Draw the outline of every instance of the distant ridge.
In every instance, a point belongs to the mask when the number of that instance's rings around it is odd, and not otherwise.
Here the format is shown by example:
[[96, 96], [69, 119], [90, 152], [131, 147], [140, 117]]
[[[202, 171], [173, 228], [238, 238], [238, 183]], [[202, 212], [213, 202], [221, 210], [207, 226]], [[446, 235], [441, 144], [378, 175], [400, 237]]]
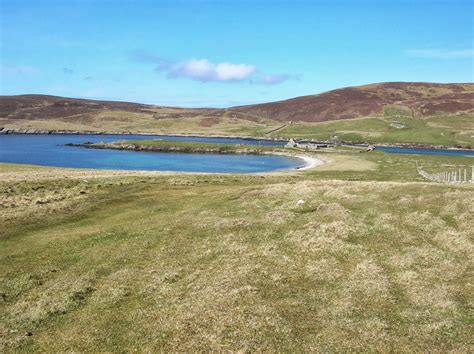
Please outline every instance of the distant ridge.
[[[449, 84], [410, 82], [388, 82], [338, 89], [318, 94], [293, 98], [282, 101], [220, 109], [204, 108], [198, 109], [178, 108], [126, 102], [81, 99], [31, 94], [12, 96], [0, 96], [0, 119], [10, 122], [25, 120], [42, 120], [71, 118], [83, 119], [100, 112], [128, 112], [151, 116], [155, 119], [168, 118], [190, 118], [199, 116], [220, 117], [231, 114], [247, 120], [253, 120], [263, 118], [284, 122], [294, 121], [311, 122], [320, 122], [378, 115], [383, 115], [386, 108], [404, 111], [406, 115], [417, 117], [427, 116], [442, 113], [474, 112], [474, 83], [453, 83]], [[166, 109], [166, 114], [159, 113]]]
[[[70, 116], [82, 115], [102, 111], [117, 111], [138, 113], [153, 114], [153, 109], [161, 106], [119, 101], [112, 101], [70, 98], [49, 95], [29, 94], [24, 95], [4, 96], [0, 96], [0, 118], [17, 119], [40, 119], [63, 118]], [[200, 108], [195, 111], [202, 111]]]
[[454, 113], [474, 110], [474, 83], [455, 83], [449, 84], [410, 82], [388, 82], [338, 89], [319, 94], [294, 98], [283, 101], [236, 107], [231, 110], [249, 114], [266, 117], [281, 121], [294, 121], [317, 122], [354, 118], [373, 115], [382, 115], [385, 106], [394, 105], [410, 110], [413, 116], [425, 116], [440, 113]]

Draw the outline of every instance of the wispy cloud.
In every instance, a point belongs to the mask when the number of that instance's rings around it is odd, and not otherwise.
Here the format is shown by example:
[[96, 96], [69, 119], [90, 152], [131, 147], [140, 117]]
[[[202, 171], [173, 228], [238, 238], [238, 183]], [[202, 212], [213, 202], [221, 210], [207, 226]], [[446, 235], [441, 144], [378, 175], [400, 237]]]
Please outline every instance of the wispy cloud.
[[433, 49], [409, 49], [411, 50], [406, 50], [406, 54], [413, 57], [425, 58], [440, 59], [455, 59], [470, 58], [474, 57], [474, 49], [453, 50]]
[[18, 66], [2, 66], [2, 72], [6, 74], [23, 75], [29, 75], [37, 73], [37, 71], [34, 67], [30, 66], [24, 66], [20, 65]]
[[68, 74], [66, 75], [71, 75], [75, 74], [75, 71], [72, 69], [68, 67], [63, 67], [62, 69], [63, 73]]
[[282, 75], [264, 75], [257, 80], [258, 83], [266, 85], [276, 85], [288, 80], [291, 78], [290, 76], [285, 74], [280, 74]]
[[145, 50], [134, 50], [129, 52], [129, 57], [133, 60], [138, 62], [147, 63], [161, 64], [162, 63], [169, 63], [169, 62], [162, 58], [156, 55]]
[[203, 82], [246, 82], [254, 84], [273, 85], [279, 84], [291, 78], [290, 76], [285, 74], [277, 75], [271, 75], [260, 72], [255, 65], [242, 63], [222, 62], [213, 62], [208, 59], [203, 58], [199, 59], [195, 58], [181, 61], [170, 61], [146, 51], [142, 50], [137, 50], [129, 53], [131, 59], [138, 62], [145, 63], [152, 63], [156, 65], [155, 71], [166, 73], [167, 77], [171, 79], [178, 78], [185, 78], [196, 81]]

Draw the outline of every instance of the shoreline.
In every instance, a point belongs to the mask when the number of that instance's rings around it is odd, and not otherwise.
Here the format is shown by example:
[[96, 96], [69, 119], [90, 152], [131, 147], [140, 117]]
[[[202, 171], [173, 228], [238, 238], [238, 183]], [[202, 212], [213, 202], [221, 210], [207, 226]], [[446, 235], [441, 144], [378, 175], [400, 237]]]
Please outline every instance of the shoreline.
[[[264, 155], [278, 155], [293, 158], [297, 158], [302, 160], [306, 163], [302, 166], [298, 167], [261, 172], [236, 173], [234, 172], [199, 172], [183, 171], [161, 170], [138, 170], [116, 169], [105, 169], [86, 167], [82, 168], [76, 167], [67, 167], [47, 165], [25, 164], [20, 163], [0, 162], [0, 174], [4, 180], [8, 180], [9, 178], [16, 179], [18, 174], [30, 173], [29, 169], [33, 169], [36, 177], [40, 177], [42, 175], [54, 178], [58, 176], [57, 172], [69, 175], [77, 175], [76, 178], [113, 177], [124, 176], [147, 177], [182, 175], [273, 175], [290, 174], [295, 172], [309, 170], [318, 167], [328, 162], [318, 158], [305, 155], [298, 155], [279, 153], [267, 153]], [[1, 172], [2, 165], [16, 165], [22, 168], [18, 171], [12, 172]]]
[[[65, 144], [65, 146], [80, 147], [90, 149], [104, 149], [121, 150], [143, 152], [179, 153], [188, 154], [222, 154], [251, 155], [262, 155], [269, 151], [268, 149], [256, 147], [252, 145], [242, 144], [234, 147], [232, 144], [223, 144], [220, 146], [180, 146], [166, 145], [162, 146], [144, 145], [135, 144], [130, 142], [123, 142], [117, 141], [119, 142], [78, 143], [80, 144], [71, 143]], [[209, 143], [204, 143], [208, 145], [214, 145]]]
[[[300, 154], [289, 151], [270, 151], [249, 149], [242, 146], [238, 149], [226, 151], [222, 151], [217, 148], [194, 148], [191, 152], [182, 148], [176, 147], [143, 146], [129, 144], [99, 143], [88, 144], [90, 143], [74, 144], [70, 143], [65, 145], [68, 146], [79, 147], [89, 149], [103, 149], [122, 150], [140, 152], [162, 152], [166, 153], [201, 154], [215, 154], [250, 155], [264, 155], [283, 156], [289, 158], [297, 158], [303, 160], [304, 164], [298, 167], [280, 170], [281, 171], [299, 171], [311, 169], [324, 164], [325, 163], [322, 159], [307, 155]], [[276, 172], [275, 170], [268, 173]]]
[[56, 130], [46, 130], [24, 129], [5, 129], [0, 127], [0, 135], [98, 135], [96, 136], [105, 135], [115, 135], [128, 136], [132, 135], [147, 136], [152, 136], [185, 137], [208, 138], [223, 138], [230, 139], [253, 140], [257, 141], [260, 140], [267, 141], [288, 142], [289, 139], [281, 138], [260, 137], [232, 135], [209, 134], [189, 133], [168, 133], [146, 132], [121, 132], [99, 131], [78, 131]]
[[[255, 141], [287, 142], [292, 138], [278, 138], [266, 137], [244, 136], [232, 135], [210, 134], [188, 133], [170, 133], [144, 132], [121, 132], [99, 131], [80, 131], [58, 130], [24, 129], [12, 129], [0, 127], [0, 135], [72, 135], [114, 135], [129, 136], [133, 135], [146, 136], [156, 136], [200, 138], [213, 138], [236, 139]], [[474, 147], [466, 146], [450, 146], [430, 144], [402, 143], [375, 143], [361, 142], [341, 141], [337, 143], [343, 145], [365, 147], [371, 145], [378, 147], [388, 147], [411, 148], [422, 149], [445, 150], [459, 150], [474, 151]], [[295, 139], [302, 143], [307, 143], [334, 144], [329, 141], [320, 141], [304, 139]]]
[[319, 158], [305, 155], [297, 155], [294, 157], [297, 157], [305, 161], [306, 165], [302, 167], [295, 169], [299, 171], [305, 170], [309, 170], [320, 166], [325, 164], [327, 162]]
[[327, 163], [327, 162], [320, 158], [313, 156], [297, 154], [293, 154], [289, 152], [288, 153], [282, 152], [276, 152], [272, 153], [268, 153], [268, 154], [288, 157], [298, 158], [304, 161], [306, 163], [302, 166], [290, 169], [282, 170], [280, 171], [303, 171], [318, 167]]

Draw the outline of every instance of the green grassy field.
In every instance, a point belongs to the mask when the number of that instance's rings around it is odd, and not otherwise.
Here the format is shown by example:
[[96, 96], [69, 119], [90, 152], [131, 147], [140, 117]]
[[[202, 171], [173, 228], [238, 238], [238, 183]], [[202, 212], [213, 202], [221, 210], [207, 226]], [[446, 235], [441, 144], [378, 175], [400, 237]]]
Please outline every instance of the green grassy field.
[[[198, 142], [188, 141], [166, 140], [125, 140], [104, 144], [113, 148], [142, 149], [147, 149], [159, 151], [166, 151], [177, 150], [183, 152], [201, 152], [205, 151], [223, 153], [232, 153], [251, 151], [254, 153], [263, 153], [275, 151], [283, 151], [283, 148], [272, 146], [244, 144], [232, 144], [218, 143]], [[93, 144], [90, 146], [104, 146], [103, 142], [98, 144]]]
[[416, 171], [416, 161], [428, 170], [472, 166], [472, 158], [396, 155], [376, 153], [317, 153], [327, 164], [309, 171], [260, 175], [173, 174], [79, 170], [0, 164], [0, 299], [2, 351], [156, 351], [236, 350], [304, 351], [473, 351], [472, 306], [474, 185], [447, 185], [423, 181]]
[[308, 124], [304, 123], [294, 123], [272, 135], [278, 137], [289, 137], [322, 140], [328, 140], [336, 134], [338, 140], [367, 142], [372, 143], [403, 143], [428, 144], [450, 146], [463, 146], [470, 147], [474, 146], [474, 116], [470, 114], [460, 114], [451, 116], [436, 116], [425, 118], [418, 118], [396, 115], [390, 115], [383, 117], [364, 118], [352, 120], [345, 120], [323, 123]]

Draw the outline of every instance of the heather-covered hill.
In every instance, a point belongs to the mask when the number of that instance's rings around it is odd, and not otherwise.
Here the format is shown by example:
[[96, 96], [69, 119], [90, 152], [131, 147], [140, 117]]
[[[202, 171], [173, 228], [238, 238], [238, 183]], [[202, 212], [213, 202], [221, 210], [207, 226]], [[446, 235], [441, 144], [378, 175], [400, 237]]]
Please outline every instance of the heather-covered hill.
[[412, 116], [426, 116], [438, 114], [449, 114], [470, 111], [474, 111], [474, 84], [470, 83], [462, 84], [454, 84], [391, 82], [339, 89], [319, 94], [294, 98], [288, 100], [247, 106], [235, 107], [231, 109], [239, 112], [261, 116], [281, 121], [291, 121], [320, 122], [369, 116], [389, 114], [394, 110]]
[[[46, 95], [20, 95], [16, 96], [0, 96], [0, 118], [17, 119], [41, 119], [64, 118], [77, 115], [96, 113], [103, 111], [117, 111], [135, 113], [140, 113], [154, 115], [159, 109], [166, 109], [167, 107], [128, 102], [95, 100], [68, 98]], [[191, 111], [203, 112], [202, 109], [191, 110], [185, 109], [178, 109], [185, 113]]]
[[63, 118], [97, 113], [106, 111], [138, 113], [152, 116], [156, 118], [181, 118], [201, 116], [218, 117], [230, 112], [238, 118], [244, 118], [255, 121], [255, 116], [280, 121], [320, 122], [395, 113], [411, 116], [427, 116], [439, 114], [448, 114], [474, 111], [474, 83], [460, 84], [416, 83], [391, 82], [344, 88], [313, 95], [294, 98], [282, 101], [220, 109], [202, 109], [174, 108], [126, 102], [90, 100], [41, 95], [0, 96], [0, 118], [12, 120], [31, 119], [46, 119]]

